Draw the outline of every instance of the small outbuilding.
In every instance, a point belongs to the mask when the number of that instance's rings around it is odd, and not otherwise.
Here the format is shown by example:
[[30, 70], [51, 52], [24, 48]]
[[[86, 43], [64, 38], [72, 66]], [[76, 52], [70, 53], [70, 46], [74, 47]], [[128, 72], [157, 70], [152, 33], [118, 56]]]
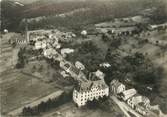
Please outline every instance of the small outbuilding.
[[84, 31], [81, 31], [81, 35], [84, 37], [88, 36], [87, 35], [87, 31], [86, 30], [82, 30]]

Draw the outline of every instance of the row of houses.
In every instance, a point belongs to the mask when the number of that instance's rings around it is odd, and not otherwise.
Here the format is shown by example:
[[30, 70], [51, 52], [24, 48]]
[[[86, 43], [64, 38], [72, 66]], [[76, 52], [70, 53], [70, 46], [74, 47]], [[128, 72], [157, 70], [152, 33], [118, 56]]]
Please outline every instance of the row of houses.
[[111, 34], [116, 36], [125, 35], [131, 35], [139, 32], [139, 29], [135, 26], [131, 26], [133, 27], [127, 27], [113, 28], [96, 28], [96, 29], [99, 33], [106, 34]]
[[167, 28], [167, 23], [162, 23], [164, 24], [151, 25], [148, 26], [148, 28], [150, 31], [157, 30], [166, 30]]
[[[34, 41], [35, 41], [35, 49], [41, 49], [43, 50], [43, 54], [46, 58], [50, 59], [57, 60], [60, 62], [60, 69], [61, 67], [64, 71], [60, 73], [65, 77], [69, 77], [70, 76], [75, 80], [78, 82], [73, 91], [73, 101], [80, 107], [86, 104], [88, 102], [86, 101], [91, 101], [94, 99], [98, 99], [101, 97], [110, 95], [109, 94], [109, 87], [105, 84], [104, 79], [104, 72], [103, 74], [100, 70], [96, 70], [98, 71], [91, 73], [92, 72], [88, 72], [88, 75], [83, 72], [84, 69], [85, 71], [85, 67], [81, 62], [77, 61], [73, 64], [65, 59], [65, 55], [68, 54], [73, 53], [74, 51], [73, 49], [65, 48], [60, 50], [60, 54], [55, 47], [54, 43], [57, 42], [55, 43], [59, 44], [59, 38], [63, 38], [60, 36], [56, 36], [57, 40], [53, 35], [43, 38], [43, 35], [39, 35], [41, 36], [41, 38], [35, 37], [35, 40], [31, 39]], [[38, 33], [37, 36], [39, 36]], [[66, 37], [62, 37], [64, 38], [66, 38]]]
[[115, 95], [120, 99], [126, 102], [131, 108], [135, 110], [139, 113], [145, 116], [146, 115], [147, 115], [150, 109], [150, 100], [146, 97], [139, 94], [138, 94], [136, 90], [132, 88], [133, 89], [126, 89], [126, 86], [117, 80], [113, 80], [110, 84], [110, 92]]

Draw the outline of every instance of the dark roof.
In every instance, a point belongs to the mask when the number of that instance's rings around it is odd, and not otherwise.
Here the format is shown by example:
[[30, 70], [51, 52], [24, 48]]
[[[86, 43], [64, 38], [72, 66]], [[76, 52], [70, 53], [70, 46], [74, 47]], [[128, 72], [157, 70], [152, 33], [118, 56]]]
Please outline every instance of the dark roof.
[[74, 66], [72, 64], [69, 70], [73, 72], [78, 75], [80, 72], [81, 71]]
[[105, 83], [105, 82], [101, 80], [96, 80], [98, 81], [94, 81], [82, 82], [75, 87], [76, 90], [80, 92], [86, 92], [90, 90], [95, 87], [97, 87], [99, 89], [104, 89], [108, 87]]
[[66, 63], [63, 65], [68, 68], [70, 68], [70, 64]]

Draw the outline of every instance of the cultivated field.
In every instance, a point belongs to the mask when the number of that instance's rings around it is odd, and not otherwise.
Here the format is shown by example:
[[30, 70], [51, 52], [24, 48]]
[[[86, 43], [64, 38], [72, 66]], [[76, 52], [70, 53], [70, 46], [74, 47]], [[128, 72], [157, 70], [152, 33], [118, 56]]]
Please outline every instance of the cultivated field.
[[59, 90], [58, 88], [54, 88], [54, 87], [47, 84], [43, 82], [42, 82], [34, 77], [26, 75], [22, 73], [15, 71], [17, 72], [12, 72], [12, 71], [10, 72], [0, 76], [2, 81], [1, 82], [1, 108], [2, 113], [7, 113], [22, 106], [40, 98], [58, 90]]

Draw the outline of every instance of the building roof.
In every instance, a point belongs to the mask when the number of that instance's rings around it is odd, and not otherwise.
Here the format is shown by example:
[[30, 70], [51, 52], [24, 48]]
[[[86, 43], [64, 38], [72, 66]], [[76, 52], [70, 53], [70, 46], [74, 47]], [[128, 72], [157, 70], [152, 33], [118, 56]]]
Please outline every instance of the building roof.
[[126, 97], [126, 95], [130, 95], [134, 94], [134, 95], [138, 92], [133, 88], [131, 89], [129, 89], [122, 92]]
[[61, 54], [65, 54], [66, 53], [67, 54], [75, 52], [74, 51], [74, 49], [67, 48], [63, 48], [62, 50], [61, 48]]
[[77, 61], [76, 60], [75, 65], [78, 69], [84, 70], [85, 68], [85, 67], [81, 62]]
[[117, 88], [122, 85], [126, 86], [117, 80], [112, 80], [112, 83], [111, 81], [110, 86], [113, 86]]
[[86, 30], [82, 30], [84, 31], [81, 31], [81, 35], [87, 35], [87, 31]]
[[70, 71], [76, 74], [77, 75], [79, 75], [80, 71], [79, 69], [72, 65], [71, 66], [69, 70]]
[[77, 85], [75, 89], [80, 92], [85, 92], [89, 91], [95, 87], [99, 89], [99, 90], [102, 89], [108, 88], [108, 87], [105, 83], [104, 81], [100, 80], [94, 81], [90, 81], [90, 80], [87, 82], [81, 82], [81, 83]]
[[117, 21], [103, 22], [105, 23], [95, 24], [96, 27], [107, 28], [107, 27], [110, 28], [120, 27], [124, 27], [135, 26], [136, 24], [136, 22], [130, 21], [126, 21], [124, 20], [120, 21], [120, 19], [115, 20]]
[[107, 62], [104, 63], [101, 63], [100, 66], [107, 67], [107, 68], [112, 66]]
[[57, 54], [57, 53], [54, 49], [50, 48], [49, 49], [45, 49], [44, 52], [44, 56], [48, 56]]
[[102, 71], [98, 70], [97, 71], [93, 73], [99, 78], [103, 80], [104, 80], [105, 75]]

